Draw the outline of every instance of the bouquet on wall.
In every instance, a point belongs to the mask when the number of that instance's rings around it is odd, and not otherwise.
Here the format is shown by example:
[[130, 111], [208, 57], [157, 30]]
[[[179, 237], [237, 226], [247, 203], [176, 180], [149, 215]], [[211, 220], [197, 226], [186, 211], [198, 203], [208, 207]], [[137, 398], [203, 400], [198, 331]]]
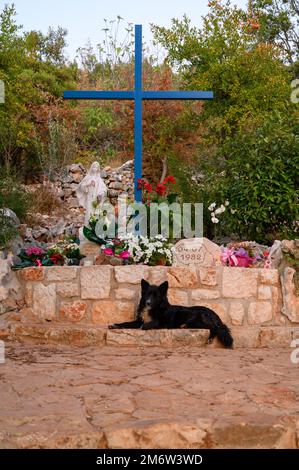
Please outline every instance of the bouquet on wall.
[[140, 236], [129, 235], [124, 240], [116, 239], [109, 241], [102, 247], [102, 251], [105, 255], [118, 257], [123, 260], [124, 264], [145, 264], [151, 266], [161, 265], [166, 266], [172, 265], [173, 261], [173, 253], [174, 249], [172, 244], [165, 238], [161, 235], [152, 238], [148, 238]]
[[15, 270], [30, 267], [51, 266], [76, 265], [80, 265], [80, 260], [84, 258], [85, 256], [81, 254], [79, 245], [75, 243], [63, 242], [62, 243], [56, 244], [48, 248], [43, 248], [39, 246], [32, 246], [21, 250], [18, 256], [21, 262], [14, 264], [12, 268]]
[[271, 262], [270, 253], [269, 248], [258, 245], [254, 242], [242, 242], [238, 243], [231, 243], [227, 245], [227, 247], [222, 246], [221, 248], [222, 252], [221, 257], [221, 261], [223, 265], [233, 267], [243, 267], [247, 268], [252, 267], [263, 267], [267, 268], [271, 267]]

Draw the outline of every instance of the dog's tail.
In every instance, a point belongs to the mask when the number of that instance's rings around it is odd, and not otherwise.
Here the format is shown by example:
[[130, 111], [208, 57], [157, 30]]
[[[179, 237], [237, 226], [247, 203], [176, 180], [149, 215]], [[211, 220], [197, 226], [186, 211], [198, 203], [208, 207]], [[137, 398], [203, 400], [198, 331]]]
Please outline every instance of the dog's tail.
[[227, 348], [233, 348], [233, 337], [232, 337], [230, 329], [224, 324], [222, 323], [221, 325], [217, 327], [216, 334], [217, 337], [223, 345]]

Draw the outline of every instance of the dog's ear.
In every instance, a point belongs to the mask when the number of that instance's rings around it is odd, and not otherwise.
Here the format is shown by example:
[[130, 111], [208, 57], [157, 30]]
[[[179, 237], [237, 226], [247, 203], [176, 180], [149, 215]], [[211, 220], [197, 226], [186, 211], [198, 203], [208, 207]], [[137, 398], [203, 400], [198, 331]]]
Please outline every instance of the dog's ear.
[[141, 282], [141, 288], [143, 292], [148, 288], [150, 284], [144, 279], [142, 279]]
[[168, 290], [168, 281], [166, 281], [162, 283], [159, 287], [159, 289], [162, 294], [162, 295], [166, 295]]

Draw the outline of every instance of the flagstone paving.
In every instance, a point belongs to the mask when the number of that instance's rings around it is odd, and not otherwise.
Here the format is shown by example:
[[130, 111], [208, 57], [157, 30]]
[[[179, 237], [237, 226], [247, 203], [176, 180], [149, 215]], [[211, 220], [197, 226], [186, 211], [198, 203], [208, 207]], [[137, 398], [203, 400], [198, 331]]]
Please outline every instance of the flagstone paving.
[[299, 448], [299, 389], [298, 380], [299, 364], [292, 364], [290, 359], [291, 349], [253, 349], [231, 350], [179, 346], [175, 348], [102, 346], [81, 348], [66, 346], [27, 344], [6, 342], [6, 364], [0, 364], [0, 448], [243, 448]]

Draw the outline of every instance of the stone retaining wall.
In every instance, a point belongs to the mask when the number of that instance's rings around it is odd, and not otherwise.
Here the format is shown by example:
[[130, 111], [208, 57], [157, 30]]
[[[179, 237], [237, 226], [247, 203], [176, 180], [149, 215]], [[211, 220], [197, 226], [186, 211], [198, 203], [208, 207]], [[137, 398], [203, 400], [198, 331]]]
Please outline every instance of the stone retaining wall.
[[153, 284], [160, 284], [167, 279], [169, 283], [169, 299], [171, 303], [189, 306], [194, 305], [204, 305], [215, 310], [225, 323], [234, 326], [250, 325], [279, 326], [295, 326], [299, 324], [299, 318], [292, 322], [283, 311], [282, 292], [278, 270], [251, 269], [218, 267], [213, 268], [177, 267], [117, 266], [85, 266], [81, 267], [65, 267], [29, 268], [19, 271], [17, 275], [23, 290], [26, 307], [21, 312], [22, 316], [30, 322], [43, 320], [48, 321], [77, 323], [91, 325], [106, 325], [110, 323], [133, 320], [140, 293], [140, 282], [143, 277]]

